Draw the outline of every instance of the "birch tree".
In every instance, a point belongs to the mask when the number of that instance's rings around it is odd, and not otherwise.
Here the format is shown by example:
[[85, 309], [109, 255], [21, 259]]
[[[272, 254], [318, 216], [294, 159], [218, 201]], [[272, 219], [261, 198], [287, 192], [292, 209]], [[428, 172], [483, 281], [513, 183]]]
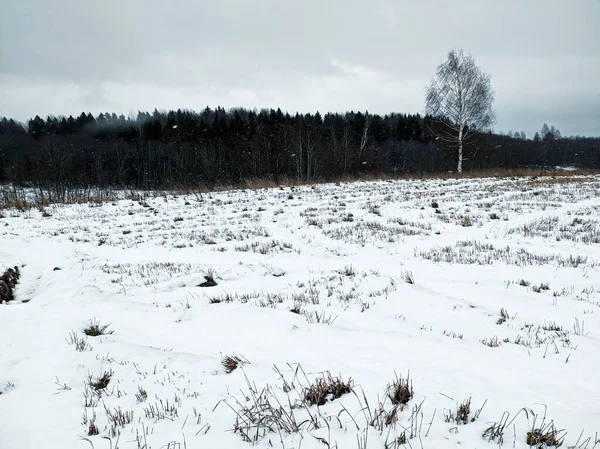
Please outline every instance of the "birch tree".
[[433, 130], [438, 138], [451, 142], [456, 143], [458, 148], [458, 163], [457, 170], [460, 174], [463, 169], [463, 143], [475, 132], [490, 129], [495, 121], [495, 112], [493, 107], [494, 97], [490, 76], [482, 71], [476, 64], [474, 59], [470, 54], [466, 54], [461, 50], [451, 50], [446, 61], [439, 65], [433, 78], [426, 91], [426, 113], [433, 116], [442, 122], [443, 126], [438, 130]]

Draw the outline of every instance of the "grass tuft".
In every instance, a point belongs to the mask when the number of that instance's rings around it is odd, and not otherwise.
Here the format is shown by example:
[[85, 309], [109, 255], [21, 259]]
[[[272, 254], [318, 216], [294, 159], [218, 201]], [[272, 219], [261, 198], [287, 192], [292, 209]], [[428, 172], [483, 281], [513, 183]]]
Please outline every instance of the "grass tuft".
[[94, 320], [90, 320], [90, 324], [85, 328], [83, 330], [84, 334], [88, 336], [97, 337], [95, 336], [109, 335], [113, 334], [113, 330], [107, 331], [111, 324], [102, 325], [95, 318]]
[[113, 371], [111, 370], [109, 371], [105, 371], [102, 376], [94, 380], [92, 375], [89, 376], [89, 385], [96, 391], [102, 390], [107, 388], [110, 382], [113, 375]]
[[387, 392], [388, 396], [394, 405], [405, 405], [414, 397], [414, 392], [411, 379], [409, 374], [406, 379], [396, 376], [392, 383], [388, 385]]
[[314, 382], [304, 389], [304, 399], [308, 404], [321, 406], [340, 397], [353, 391], [352, 384], [352, 378], [345, 382], [339, 377], [333, 377], [329, 372], [325, 372], [321, 378], [317, 378]]
[[227, 355], [223, 357], [221, 363], [225, 370], [228, 375], [242, 365], [249, 364], [249, 362], [246, 358], [238, 356], [234, 354], [232, 355]]

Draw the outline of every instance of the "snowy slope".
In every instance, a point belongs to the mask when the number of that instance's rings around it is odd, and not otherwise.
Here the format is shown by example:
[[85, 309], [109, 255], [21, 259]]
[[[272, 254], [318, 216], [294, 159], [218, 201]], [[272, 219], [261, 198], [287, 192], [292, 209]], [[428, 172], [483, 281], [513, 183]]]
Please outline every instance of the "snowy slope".
[[[506, 424], [502, 442], [506, 447], [525, 448], [528, 431], [555, 423], [567, 447], [600, 447], [600, 179], [589, 176], [564, 183], [549, 179], [391, 181], [215, 193], [201, 197], [149, 194], [141, 201], [124, 200], [100, 205], [54, 205], [42, 210], [4, 211], [0, 224], [0, 271], [19, 264], [22, 274], [15, 301], [0, 307], [0, 448], [234, 448], [257, 447], [314, 448], [452, 447], [485, 448], [500, 444], [482, 436], [494, 423]], [[327, 372], [351, 383], [354, 391], [319, 406], [306, 403], [304, 389]], [[377, 424], [377, 408], [389, 417], [393, 407], [385, 391], [396, 378], [411, 379], [415, 396], [397, 410], [391, 425]], [[263, 398], [272, 408], [255, 414], [264, 420], [235, 430], [235, 423]], [[472, 400], [468, 424], [447, 422], [446, 416], [470, 396]], [[91, 320], [110, 325], [111, 334], [93, 337], [82, 333]], [[230, 354], [248, 362], [228, 374], [221, 361]], [[112, 374], [107, 387], [96, 390], [88, 384], [106, 373]], [[208, 273], [215, 277], [216, 287], [198, 287]], [[68, 342], [73, 336], [88, 343], [82, 352]], [[87, 435], [93, 422], [100, 435]], [[279, 410], [285, 418], [267, 419]]]

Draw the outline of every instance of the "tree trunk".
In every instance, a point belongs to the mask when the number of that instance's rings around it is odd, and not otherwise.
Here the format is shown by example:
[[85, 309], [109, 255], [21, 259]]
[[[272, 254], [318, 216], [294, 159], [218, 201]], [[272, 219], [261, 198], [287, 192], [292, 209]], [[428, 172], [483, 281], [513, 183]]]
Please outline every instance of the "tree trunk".
[[458, 140], [458, 165], [457, 169], [458, 173], [462, 173], [463, 153], [463, 125], [461, 124], [459, 129]]

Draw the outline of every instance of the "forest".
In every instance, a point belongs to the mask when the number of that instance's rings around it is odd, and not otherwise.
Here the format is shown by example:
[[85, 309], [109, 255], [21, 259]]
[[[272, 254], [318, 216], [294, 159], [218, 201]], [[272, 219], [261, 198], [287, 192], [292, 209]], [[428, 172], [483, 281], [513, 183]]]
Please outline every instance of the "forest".
[[[457, 157], [454, 145], [437, 137], [436, 129], [442, 123], [431, 116], [393, 113], [382, 116], [365, 112], [297, 114], [291, 115], [280, 110], [212, 109], [208, 107], [200, 112], [187, 110], [140, 112], [134, 117], [105, 113], [94, 116], [90, 113], [82, 113], [76, 117], [36, 117], [23, 124], [8, 118], [0, 118], [0, 182], [24, 186], [34, 185], [50, 188], [57, 199], [71, 188], [98, 187], [152, 189], [194, 188], [199, 186], [236, 185], [251, 179], [292, 180], [307, 182], [382, 174], [388, 175], [441, 173], [455, 170]], [[582, 169], [600, 169], [600, 138], [563, 137], [558, 130], [545, 124], [542, 131], [529, 140], [522, 131], [503, 135], [489, 132], [476, 134], [464, 145], [464, 171], [497, 169], [546, 168], [572, 166]]]

